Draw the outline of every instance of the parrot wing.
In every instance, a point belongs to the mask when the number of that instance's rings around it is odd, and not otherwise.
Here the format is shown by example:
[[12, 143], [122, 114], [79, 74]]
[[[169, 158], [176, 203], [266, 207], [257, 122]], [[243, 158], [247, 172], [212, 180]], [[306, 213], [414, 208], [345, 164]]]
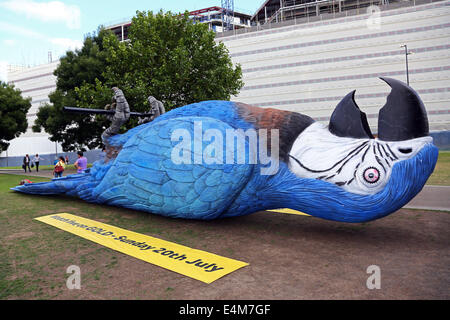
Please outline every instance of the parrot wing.
[[[159, 121], [146, 127], [127, 141], [107, 173], [99, 184], [94, 188], [91, 199], [96, 199], [96, 202], [125, 207], [154, 213], [172, 217], [197, 219], [213, 219], [221, 215], [230, 205], [249, 181], [253, 171], [254, 165], [250, 164], [226, 164], [226, 157], [228, 151], [236, 152], [236, 146], [232, 148], [224, 148], [226, 129], [234, 129], [225, 122], [212, 118], [191, 116]], [[216, 135], [214, 141], [203, 141], [203, 135], [207, 129], [213, 129]], [[216, 160], [210, 162], [204, 158], [208, 153], [206, 149], [210, 151], [209, 156]], [[177, 164], [176, 158], [181, 156], [186, 161]], [[197, 135], [193, 133], [197, 129]], [[202, 132], [200, 138], [198, 132]]]

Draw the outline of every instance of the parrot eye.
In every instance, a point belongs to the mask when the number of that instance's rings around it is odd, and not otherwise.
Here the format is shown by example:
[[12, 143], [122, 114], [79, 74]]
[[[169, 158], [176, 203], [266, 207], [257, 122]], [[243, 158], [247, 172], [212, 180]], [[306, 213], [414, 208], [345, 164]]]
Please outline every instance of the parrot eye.
[[380, 177], [380, 172], [377, 168], [373, 167], [368, 167], [370, 168], [365, 169], [363, 173], [363, 177], [366, 182], [372, 184], [373, 184], [379, 181]]

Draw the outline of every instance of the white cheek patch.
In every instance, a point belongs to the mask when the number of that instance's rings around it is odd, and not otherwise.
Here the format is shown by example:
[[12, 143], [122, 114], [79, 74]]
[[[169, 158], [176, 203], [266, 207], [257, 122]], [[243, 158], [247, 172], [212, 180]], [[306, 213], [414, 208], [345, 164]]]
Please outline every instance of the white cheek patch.
[[399, 161], [408, 159], [416, 155], [425, 144], [433, 142], [431, 137], [426, 137], [397, 142], [387, 142], [376, 139], [360, 139], [339, 137], [330, 133], [325, 125], [316, 122], [302, 132], [295, 141], [289, 154], [289, 169], [299, 177], [317, 179], [333, 183], [349, 192], [360, 194], [374, 194], [382, 190], [388, 181], [394, 164]]

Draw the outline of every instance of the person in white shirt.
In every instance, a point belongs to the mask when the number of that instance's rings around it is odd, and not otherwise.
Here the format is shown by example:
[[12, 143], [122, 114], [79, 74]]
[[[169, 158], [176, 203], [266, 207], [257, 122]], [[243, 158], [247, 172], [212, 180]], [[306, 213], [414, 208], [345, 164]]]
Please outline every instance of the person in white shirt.
[[40, 171], [39, 170], [39, 164], [40, 160], [46, 160], [43, 158], [41, 158], [37, 153], [33, 159], [33, 161], [36, 167], [36, 172]]

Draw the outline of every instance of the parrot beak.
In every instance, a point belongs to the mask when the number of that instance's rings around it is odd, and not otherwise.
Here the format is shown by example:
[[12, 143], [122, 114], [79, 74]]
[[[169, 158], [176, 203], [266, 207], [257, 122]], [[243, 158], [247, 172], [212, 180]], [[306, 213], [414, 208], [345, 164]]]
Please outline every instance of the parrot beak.
[[[391, 87], [391, 91], [387, 98], [387, 102], [379, 112], [378, 125], [378, 139], [385, 141], [403, 141], [423, 137], [429, 135], [429, 126], [426, 111], [423, 103], [416, 91], [402, 82], [391, 78], [379, 78], [384, 81]], [[366, 114], [359, 109], [354, 99], [355, 91], [352, 91], [343, 98], [336, 107], [330, 119], [329, 127], [329, 131], [336, 136], [363, 139], [373, 139], [367, 120]]]
[[379, 112], [378, 125], [378, 136], [380, 140], [387, 141], [400, 141], [413, 139], [429, 135], [429, 128], [426, 110], [422, 101], [417, 92], [403, 82], [389, 78], [380, 78], [388, 84], [392, 89], [387, 98], [387, 102]]
[[372, 139], [374, 138], [370, 130], [367, 119], [366, 114], [360, 110], [356, 103], [354, 98], [355, 90], [345, 96], [336, 107], [330, 119], [329, 127], [329, 131], [333, 134], [340, 137], [348, 137], [362, 139]]

